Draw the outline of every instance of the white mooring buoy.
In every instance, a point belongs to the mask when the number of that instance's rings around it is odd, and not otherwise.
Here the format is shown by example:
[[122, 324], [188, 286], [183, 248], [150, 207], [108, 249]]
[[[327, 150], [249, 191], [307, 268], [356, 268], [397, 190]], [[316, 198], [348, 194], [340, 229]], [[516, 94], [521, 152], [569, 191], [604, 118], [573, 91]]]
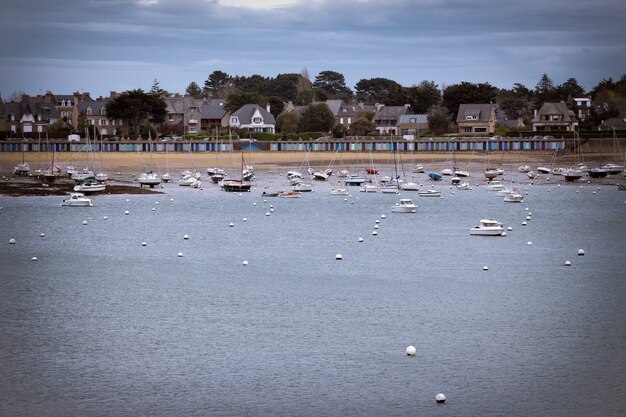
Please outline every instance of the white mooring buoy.
[[106, 220], [109, 218], [106, 216], [104, 216], [103, 219]]
[[129, 215], [130, 213], [127, 209], [124, 213], [125, 215]]
[[490, 270], [489, 269], [487, 265], [485, 265], [484, 267], [483, 265], [483, 270], [486, 271]]
[[142, 246], [147, 246], [147, 242], [143, 241], [145, 242], [142, 242]]
[[445, 395], [442, 393], [438, 393], [435, 398], [436, 402], [439, 403], [445, 403], [446, 399]]
[[526, 220], [525, 222], [524, 220], [522, 223], [522, 226], [526, 226], [527, 224]]
[[45, 237], [45, 233], [41, 233], [40, 236], [41, 237]]
[[82, 223], [83, 225], [87, 225], [88, 223], [85, 219]]
[[578, 252], [578, 256], [584, 256], [585, 253], [583, 249], [579, 249]]
[[10, 238], [8, 243], [11, 244], [15, 244], [16, 242], [16, 240], [12, 238]]
[[234, 223], [229, 223], [229, 227], [234, 227]]
[[179, 257], [183, 257], [183, 253], [182, 252], [178, 252], [177, 256]]
[[416, 349], [413, 345], [409, 345], [406, 349], [406, 354], [409, 356], [415, 356], [416, 354]]
[[528, 241], [527, 244], [528, 246], [532, 246], [532, 241]]
[[374, 230], [372, 234], [372, 235], [376, 236], [378, 234], [376, 230]]
[[364, 241], [362, 237], [359, 237], [358, 240], [358, 242], [363, 242]]
[[381, 219], [385, 219], [386, 217], [383, 213], [381, 216]]
[[510, 225], [507, 229], [508, 231], [512, 231], [513, 229]]
[[343, 258], [341, 254], [336, 254], [336, 255], [335, 259], [338, 260], [342, 260]]
[[189, 235], [185, 234], [183, 237], [184, 240], [188, 240], [189, 239]]
[[565, 262], [565, 266], [571, 266], [571, 262], [568, 260], [566, 261]]
[[33, 257], [32, 256], [31, 261], [36, 261], [39, 259], [37, 257]]
[[245, 259], [242, 263], [243, 266], [247, 266], [248, 265], [248, 261], [246, 260]]

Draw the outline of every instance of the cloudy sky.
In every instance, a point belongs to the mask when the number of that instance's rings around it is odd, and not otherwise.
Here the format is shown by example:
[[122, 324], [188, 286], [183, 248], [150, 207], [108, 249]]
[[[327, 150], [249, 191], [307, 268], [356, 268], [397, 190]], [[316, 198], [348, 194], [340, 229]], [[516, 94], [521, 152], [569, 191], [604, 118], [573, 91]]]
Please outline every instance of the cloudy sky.
[[605, 77], [618, 78], [626, 72], [626, 3], [621, 0], [331, 0], [13, 0], [3, 5], [0, 16], [0, 92], [5, 100], [15, 91], [37, 94], [50, 90], [60, 95], [87, 90], [93, 97], [136, 88], [149, 90], [155, 78], [167, 91], [183, 93], [189, 82], [196, 81], [201, 87], [211, 72], [220, 70], [232, 75], [260, 75], [273, 77], [281, 73], [299, 73], [306, 68], [312, 81], [320, 71], [330, 70], [342, 73], [351, 89], [361, 79], [380, 77], [392, 79], [407, 87], [427, 79], [441, 86], [462, 82], [487, 82], [505, 89], [518, 82], [532, 89], [546, 72], [557, 85], [572, 77], [589, 90]]

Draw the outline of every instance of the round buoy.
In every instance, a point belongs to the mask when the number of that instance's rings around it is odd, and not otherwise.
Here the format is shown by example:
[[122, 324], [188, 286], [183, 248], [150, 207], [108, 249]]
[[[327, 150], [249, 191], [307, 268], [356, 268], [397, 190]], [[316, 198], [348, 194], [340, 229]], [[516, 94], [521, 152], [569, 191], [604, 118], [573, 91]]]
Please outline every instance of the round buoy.
[[490, 270], [489, 269], [487, 265], [485, 265], [484, 267], [483, 265], [483, 270], [486, 271]]
[[229, 227], [234, 227], [234, 223], [229, 223]]
[[528, 241], [527, 244], [528, 246], [532, 246], [532, 241]]
[[513, 229], [510, 225], [507, 229], [508, 231], [512, 231]]
[[416, 348], [413, 346], [411, 345], [406, 348], [406, 354], [409, 356], [415, 356], [416, 354]]
[[270, 212], [266, 212], [265, 216], [266, 214], [266, 216], [270, 216]]
[[593, 191], [592, 194], [596, 194], [596, 191]]
[[45, 235], [46, 234], [42, 233], [41, 232], [40, 237], [45, 237]]
[[528, 216], [532, 216], [532, 213], [530, 212], [528, 212]]
[[374, 230], [372, 234], [372, 235], [376, 236], [378, 234], [376, 230]]
[[274, 212], [274, 208], [270, 208], [270, 212]]
[[526, 206], [525, 211], [529, 211], [529, 208], [527, 207]]
[[152, 211], [156, 211], [156, 207], [155, 209], [153, 206]]
[[531, 220], [531, 216], [526, 216], [525, 220], [530, 221]]
[[508, 236], [507, 235], [506, 232], [502, 232], [501, 236], [504, 237]]
[[159, 205], [159, 204], [158, 200], [156, 203], [155, 201], [155, 205]]
[[170, 202], [173, 202], [175, 200], [172, 198], [170, 198]]
[[147, 246], [147, 242], [143, 241], [145, 242], [142, 242], [142, 246]]
[[526, 226], [527, 224], [526, 220], [525, 222], [524, 220], [522, 223], [522, 226]]
[[126, 202], [130, 202], [130, 198], [129, 200], [127, 197]]
[[571, 266], [571, 262], [568, 260], [569, 261], [565, 261], [565, 266]]
[[341, 254], [336, 254], [336, 255], [335, 259], [337, 260], [341, 260], [343, 259]]
[[253, 202], [253, 206], [256, 206], [258, 204], [255, 202]]
[[438, 393], [435, 398], [437, 403], [445, 403], [446, 399], [445, 395], [442, 393]]
[[375, 224], [374, 229], [379, 229], [379, 227], [380, 226], [376, 225]]
[[378, 219], [374, 222], [377, 224], [381, 223], [380, 222]]
[[243, 218], [242, 220], [243, 222], [247, 222], [247, 218]]
[[31, 261], [36, 261], [39, 259], [37, 257], [33, 257], [32, 256]]
[[125, 215], [129, 215], [130, 213], [127, 209], [124, 213]]
[[183, 237], [184, 240], [188, 240], [189, 238], [189, 237], [186, 233]]
[[578, 256], [584, 256], [585, 253], [583, 249], [579, 249], [578, 252]]
[[269, 207], [272, 208], [274, 207], [271, 203]]
[[363, 238], [359, 237], [358, 240], [358, 242], [363, 242], [364, 241]]
[[381, 215], [381, 219], [385, 219], [387, 217], [384, 215], [385, 214]]
[[16, 240], [12, 238], [10, 239], [9, 240], [9, 244], [15, 244], [16, 242]]
[[82, 223], [83, 225], [87, 225], [88, 223], [85, 219]]
[[177, 256], [179, 257], [183, 257], [183, 253], [182, 252], [178, 252]]
[[248, 265], [248, 261], [244, 260], [242, 263], [243, 266], [247, 266]]
[[106, 220], [109, 218], [106, 216], [104, 216], [103, 219]]

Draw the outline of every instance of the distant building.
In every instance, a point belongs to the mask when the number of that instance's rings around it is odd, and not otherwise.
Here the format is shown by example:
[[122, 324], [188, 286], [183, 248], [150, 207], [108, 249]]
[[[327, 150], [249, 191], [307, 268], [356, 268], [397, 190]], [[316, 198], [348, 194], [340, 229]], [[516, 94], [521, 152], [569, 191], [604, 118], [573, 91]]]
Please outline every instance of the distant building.
[[571, 106], [576, 116], [580, 121], [584, 121], [590, 116], [592, 107], [592, 100], [589, 98], [571, 98]]
[[247, 129], [253, 132], [260, 132], [275, 133], [275, 126], [276, 122], [274, 117], [269, 110], [269, 106], [265, 109], [257, 104], [247, 104], [242, 107], [231, 114], [229, 118], [229, 127], [240, 129]]
[[410, 106], [407, 104], [403, 106], [383, 106], [379, 108], [374, 117], [374, 122], [376, 126], [376, 130], [381, 134], [392, 134], [397, 135], [400, 131], [399, 122], [402, 115], [410, 114]]
[[578, 126], [578, 121], [575, 115], [574, 111], [570, 110], [566, 104], [561, 102], [562, 103], [544, 103], [540, 109], [536, 112], [532, 121], [533, 131], [574, 131]]
[[428, 131], [428, 118], [426, 114], [402, 114], [399, 121], [398, 126], [400, 135], [412, 135], [416, 138], [420, 137], [420, 132]]
[[459, 129], [459, 133], [467, 135], [478, 134], [484, 135], [487, 134], [491, 134], [495, 132], [497, 118], [496, 115], [496, 105], [492, 104], [460, 104], [456, 122]]

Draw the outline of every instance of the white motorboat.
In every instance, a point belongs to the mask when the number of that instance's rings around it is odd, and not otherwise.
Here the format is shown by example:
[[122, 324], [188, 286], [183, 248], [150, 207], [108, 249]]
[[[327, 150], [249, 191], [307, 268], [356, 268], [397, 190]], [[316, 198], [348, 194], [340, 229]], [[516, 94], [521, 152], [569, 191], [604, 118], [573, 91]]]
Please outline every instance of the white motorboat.
[[470, 235], [489, 236], [501, 236], [504, 231], [502, 224], [494, 220], [482, 219], [480, 221], [480, 225], [473, 227], [470, 231]]
[[88, 193], [103, 192], [106, 188], [106, 183], [89, 180], [85, 180], [85, 181], [78, 184], [74, 186], [73, 190], [77, 192]]
[[401, 198], [399, 202], [394, 205], [391, 210], [392, 212], [401, 213], [415, 213], [416, 211], [417, 206], [411, 199], [405, 198]]
[[342, 195], [346, 196], [350, 194], [349, 191], [345, 188], [333, 188], [330, 190], [330, 194], [333, 195]]
[[429, 190], [418, 191], [418, 195], [421, 197], [441, 197], [441, 193], [439, 190], [431, 189], [427, 189]]
[[197, 187], [197, 184], [199, 181], [195, 176], [191, 175], [187, 175], [182, 177], [179, 181], [179, 186]]
[[329, 176], [326, 172], [322, 171], [316, 171], [315, 173], [314, 171], [313, 177], [315, 180], [322, 181], [327, 181], [329, 177]]
[[226, 174], [224, 170], [220, 168], [214, 167], [216, 168], [207, 168], [207, 173], [209, 176], [218, 175], [224, 175]]
[[362, 184], [360, 187], [360, 192], [370, 193], [374, 193], [378, 191], [378, 187], [376, 185], [370, 184]]
[[530, 171], [531, 169], [529, 165], [525, 164], [518, 166], [518, 171], [524, 173], [526, 173]]
[[341, 169], [337, 174], [338, 177], [343, 178], [348, 177], [349, 175], [349, 171], [345, 169]]
[[490, 191], [501, 191], [505, 190], [505, 186], [501, 181], [495, 180], [491, 180], [487, 186], [487, 190]]
[[563, 174], [567, 171], [566, 170], [565, 168], [560, 168], [560, 167], [558, 168], [554, 168], [551, 170], [551, 174], [554, 175], [565, 175]]
[[523, 202], [523, 195], [518, 192], [516, 191], [518, 190], [513, 190], [505, 195], [503, 201], [506, 202], [520, 203]]
[[26, 175], [30, 172], [30, 167], [28, 162], [22, 162], [17, 164], [14, 168], [14, 173], [17, 175]]
[[451, 169], [443, 169], [440, 173], [442, 174], [440, 175], [451, 176], [453, 174], [453, 170]]
[[393, 194], [398, 194], [399, 192], [399, 186], [396, 184], [392, 183], [388, 183], [383, 185], [379, 188], [382, 193]]
[[416, 165], [413, 171], [415, 173], [423, 173], [425, 172], [425, 168], [424, 167], [422, 164], [416, 164]]
[[620, 173], [624, 170], [624, 166], [615, 164], [613, 163], [608, 163], [600, 167], [605, 170], [606, 170], [608, 175], [615, 175]]
[[545, 167], [541, 166], [537, 168], [537, 172], [541, 174], [549, 174], [551, 173], [551, 169], [549, 167]]
[[71, 174], [71, 178], [76, 181], [83, 181], [90, 178], [94, 178], [95, 180], [95, 175], [93, 171], [89, 170], [88, 168], [84, 168], [84, 169], [80, 171], [76, 170]]
[[96, 181], [100, 182], [104, 182], [108, 180], [108, 174], [103, 172], [99, 172], [99, 173], [95, 175], [95, 177]]
[[571, 182], [576, 181], [580, 179], [584, 176], [584, 171], [578, 168], [569, 168], [562, 174], [566, 180], [566, 181]]
[[79, 207], [88, 207], [93, 206], [92, 199], [88, 198], [82, 193], [73, 192], [75, 193], [69, 193], [69, 197], [63, 200], [61, 204], [62, 206]]
[[496, 171], [497, 175], [500, 176], [505, 174], [505, 170], [501, 168], [497, 168]]
[[462, 170], [458, 168], [455, 168], [453, 172], [454, 175], [458, 177], [469, 177], [470, 175], [470, 173], [468, 171]]
[[536, 173], [534, 171], [530, 170], [530, 171], [526, 173], [528, 177], [528, 178], [532, 179], [536, 177]]
[[166, 183], [167, 183], [171, 182], [172, 178], [170, 173], [168, 171], [161, 176], [161, 180]]
[[141, 187], [145, 185], [149, 186], [151, 188], [161, 183], [161, 178], [154, 172], [150, 170], [150, 171], [143, 173], [138, 177], [138, 181]]
[[459, 190], [470, 190], [470, 187], [469, 183], [465, 182], [463, 182], [459, 184], [455, 187]]

